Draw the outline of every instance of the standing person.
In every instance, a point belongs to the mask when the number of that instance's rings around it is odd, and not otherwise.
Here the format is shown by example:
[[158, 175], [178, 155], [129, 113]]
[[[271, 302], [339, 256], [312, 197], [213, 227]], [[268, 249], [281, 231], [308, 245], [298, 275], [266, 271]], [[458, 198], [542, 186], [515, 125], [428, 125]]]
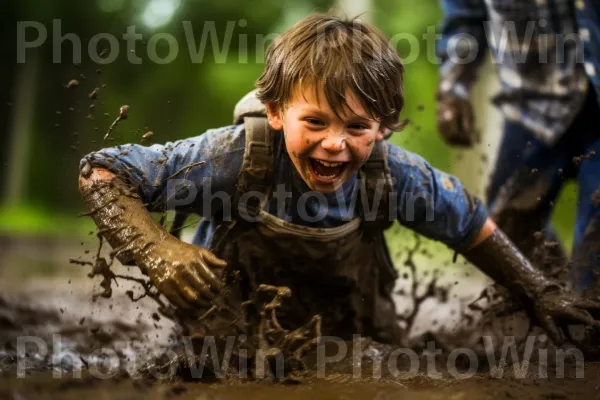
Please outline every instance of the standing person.
[[[600, 233], [598, 204], [600, 184], [600, 132], [593, 122], [600, 113], [597, 96], [590, 83], [597, 79], [595, 73], [600, 64], [593, 58], [584, 63], [575, 11], [586, 16], [584, 1], [557, 0], [544, 2], [528, 0], [441, 0], [445, 16], [437, 50], [442, 62], [438, 98], [437, 121], [440, 134], [450, 145], [468, 147], [475, 141], [473, 108], [470, 102], [470, 91], [477, 77], [477, 71], [490, 48], [497, 66], [501, 85], [500, 93], [492, 100], [506, 118], [497, 160], [487, 192], [487, 200], [491, 216], [527, 256], [532, 257], [543, 240], [538, 232], [544, 232], [546, 241], [556, 239], [548, 225], [558, 193], [568, 179], [576, 179], [579, 186], [573, 253], [572, 275], [576, 289], [580, 291], [591, 285], [600, 269]], [[591, 30], [583, 38], [589, 38]]]

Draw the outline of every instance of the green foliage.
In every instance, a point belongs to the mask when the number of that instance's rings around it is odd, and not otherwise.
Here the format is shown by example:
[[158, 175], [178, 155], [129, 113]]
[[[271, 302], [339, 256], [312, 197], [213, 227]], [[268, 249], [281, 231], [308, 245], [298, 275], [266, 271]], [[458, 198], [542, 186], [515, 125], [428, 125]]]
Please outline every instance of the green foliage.
[[[166, 25], [152, 29], [142, 24], [142, 14], [151, 0], [95, 0], [84, 4], [73, 0], [24, 1], [9, 3], [3, 18], [44, 22], [48, 32], [48, 41], [40, 51], [39, 80], [35, 94], [36, 104], [30, 105], [34, 122], [27, 191], [21, 202], [30, 206], [0, 209], [0, 230], [26, 233], [61, 234], [87, 229], [89, 219], [77, 219], [76, 214], [84, 210], [77, 189], [77, 170], [79, 159], [88, 152], [119, 143], [139, 142], [146, 129], [154, 132], [153, 141], [160, 143], [201, 134], [208, 129], [230, 124], [234, 103], [250, 89], [262, 70], [262, 47], [255, 42], [256, 35], [278, 34], [311, 11], [326, 11], [335, 5], [334, 0], [258, 0], [250, 2], [235, 0], [181, 0], [179, 8]], [[406, 107], [401, 116], [412, 121], [405, 130], [394, 134], [392, 142], [422, 155], [437, 168], [450, 171], [452, 154], [437, 135], [435, 125], [435, 89], [437, 85], [437, 64], [433, 61], [434, 39], [429, 31], [441, 22], [442, 14], [437, 0], [372, 0], [372, 10], [367, 15], [393, 42], [406, 63], [405, 84]], [[132, 23], [145, 40], [136, 44], [135, 53], [144, 59], [141, 64], [133, 64], [127, 60], [125, 42], [121, 40], [119, 58], [113, 64], [101, 65], [91, 62], [87, 56], [89, 37], [107, 31], [120, 38]], [[214, 23], [218, 41], [222, 46], [228, 26], [235, 28], [223, 61], [210, 43], [201, 63], [192, 63], [189, 54], [189, 40], [183, 27], [184, 20], [192, 23], [196, 48], [206, 23]], [[61, 64], [53, 64], [52, 31], [52, 18], [60, 18], [63, 34], [74, 33], [82, 40], [83, 64], [76, 68], [66, 57]], [[177, 39], [180, 53], [173, 62], [163, 65], [152, 63], [147, 56], [147, 41], [155, 33], [169, 33]], [[558, 204], [554, 220], [561, 235], [569, 245], [574, 218], [575, 198], [572, 194], [575, 186], [568, 186]], [[124, 103], [130, 106], [130, 118], [118, 125], [115, 142], [102, 143], [102, 137]], [[87, 95], [96, 87], [102, 87], [93, 120], [86, 119], [90, 102]], [[75, 77], [82, 82], [76, 91], [65, 90], [64, 84]], [[71, 56], [72, 46], [67, 39], [62, 46], [63, 54]], [[161, 42], [157, 54], [164, 56], [169, 49]], [[8, 39], [3, 45], [10, 53], [15, 42]], [[5, 76], [7, 85], [13, 84], [13, 76]], [[247, 48], [243, 42], [244, 34], [248, 41]]]
[[95, 231], [95, 226], [90, 218], [75, 218], [71, 215], [58, 214], [55, 210], [42, 208], [34, 206], [23, 205], [19, 206], [0, 206], [0, 234], [11, 234], [27, 236], [84, 237], [91, 231]]

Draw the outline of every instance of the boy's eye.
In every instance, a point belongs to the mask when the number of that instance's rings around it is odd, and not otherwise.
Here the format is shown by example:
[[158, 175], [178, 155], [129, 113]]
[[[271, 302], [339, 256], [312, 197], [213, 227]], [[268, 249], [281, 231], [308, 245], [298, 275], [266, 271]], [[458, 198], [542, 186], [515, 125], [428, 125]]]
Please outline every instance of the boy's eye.
[[316, 118], [305, 118], [305, 121], [312, 125], [317, 126], [323, 126], [324, 124], [322, 121]]
[[366, 125], [362, 124], [351, 124], [350, 126], [349, 124], [349, 129], [356, 130], [361, 130], [368, 129], [368, 127]]

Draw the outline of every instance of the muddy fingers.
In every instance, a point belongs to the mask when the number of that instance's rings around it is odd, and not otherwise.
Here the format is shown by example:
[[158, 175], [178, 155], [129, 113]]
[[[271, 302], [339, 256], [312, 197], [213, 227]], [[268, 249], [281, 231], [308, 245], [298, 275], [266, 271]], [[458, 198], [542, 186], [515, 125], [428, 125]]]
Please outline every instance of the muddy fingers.
[[219, 293], [218, 289], [213, 288], [211, 284], [205, 282], [199, 277], [197, 272], [193, 269], [182, 272], [182, 277], [185, 282], [185, 284], [189, 285], [190, 289], [194, 291], [198, 296], [208, 299], [210, 301], [214, 300], [217, 297]]
[[205, 309], [209, 307], [212, 299], [206, 296], [199, 295], [195, 289], [190, 286], [181, 286], [179, 289], [181, 296], [190, 304], [194, 306], [194, 308], [198, 308]]
[[194, 308], [190, 306], [180, 294], [169, 285], [165, 285], [159, 289], [164, 296], [175, 306], [179, 308], [186, 309]]
[[216, 267], [220, 268], [224, 268], [227, 266], [227, 262], [217, 257], [214, 253], [210, 252], [204, 252], [203, 255], [204, 259], [213, 266]]
[[205, 249], [199, 250], [199, 258], [200, 260], [199, 265], [195, 265], [195, 272], [198, 273], [201, 278], [210, 285], [210, 288], [217, 293], [218, 293], [222, 285], [220, 280], [215, 274], [212, 270], [213, 265], [221, 265], [221, 263], [214, 264], [212, 261], [214, 260], [223, 261], [216, 258], [213, 253]]

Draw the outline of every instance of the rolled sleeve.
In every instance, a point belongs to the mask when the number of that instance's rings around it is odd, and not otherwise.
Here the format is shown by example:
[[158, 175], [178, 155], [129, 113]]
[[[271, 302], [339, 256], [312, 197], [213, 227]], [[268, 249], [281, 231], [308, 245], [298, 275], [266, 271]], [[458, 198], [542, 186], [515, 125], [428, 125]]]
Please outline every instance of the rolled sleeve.
[[488, 216], [484, 206], [480, 200], [468, 193], [459, 180], [455, 177], [433, 168], [421, 157], [393, 145], [389, 145], [389, 163], [393, 178], [396, 184], [397, 194], [397, 219], [403, 225], [427, 237], [444, 243], [453, 249], [459, 252], [465, 251], [475, 238], [482, 228]]
[[[193, 185], [193, 198], [186, 206], [187, 210], [202, 214], [202, 200], [206, 197], [204, 192], [208, 187], [213, 192], [223, 191], [230, 196], [234, 193], [237, 176], [241, 168], [244, 150], [245, 134], [242, 125], [210, 130], [199, 136], [168, 143], [149, 146], [130, 144], [103, 149], [86, 155], [80, 162], [80, 169], [87, 163], [94, 167], [103, 167], [121, 177], [137, 188], [144, 202], [148, 203], [151, 208], [175, 208], [167, 205], [174, 196], [187, 197]], [[171, 201], [171, 205], [178, 203]]]

